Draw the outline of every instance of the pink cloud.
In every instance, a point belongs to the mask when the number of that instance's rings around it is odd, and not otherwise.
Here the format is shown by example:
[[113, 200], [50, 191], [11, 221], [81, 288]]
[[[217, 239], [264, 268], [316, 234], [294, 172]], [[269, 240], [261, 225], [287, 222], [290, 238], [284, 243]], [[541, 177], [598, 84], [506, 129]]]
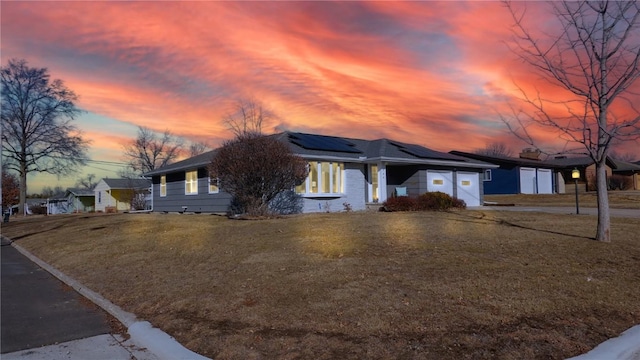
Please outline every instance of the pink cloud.
[[[127, 124], [146, 126], [159, 131], [167, 129], [178, 135], [216, 145], [231, 136], [221, 120], [239, 97], [258, 98], [277, 113], [279, 119], [268, 125], [266, 131], [297, 130], [327, 134], [369, 138], [385, 137], [422, 144], [441, 151], [456, 150], [471, 151], [497, 138], [518, 149], [525, 145], [508, 134], [497, 113], [507, 111], [508, 101], [519, 95], [513, 81], [529, 92], [539, 89], [548, 97], [559, 98], [567, 93], [549, 86], [511, 53], [505, 43], [509, 39], [511, 18], [500, 2], [360, 2], [342, 3], [308, 2], [68, 2], [63, 6], [49, 2], [7, 2], [2, 4], [2, 62], [11, 57], [24, 57], [33, 65], [49, 67], [54, 78], [61, 78], [80, 95], [79, 105], [88, 111]], [[119, 151], [113, 143], [135, 135], [130, 132], [122, 135], [106, 128], [103, 136], [92, 133], [106, 153]], [[557, 134], [535, 129], [534, 133], [545, 145], [556, 146]], [[529, 14], [538, 19], [548, 19], [544, 7], [529, 2]], [[632, 110], [623, 104], [618, 111], [626, 113]], [[547, 28], [553, 24], [536, 20]]]

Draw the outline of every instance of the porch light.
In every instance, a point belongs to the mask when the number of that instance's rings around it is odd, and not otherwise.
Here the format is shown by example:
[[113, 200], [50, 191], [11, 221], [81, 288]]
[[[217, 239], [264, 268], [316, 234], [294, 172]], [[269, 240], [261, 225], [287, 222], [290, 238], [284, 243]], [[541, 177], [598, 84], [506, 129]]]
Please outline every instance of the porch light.
[[580, 177], [580, 172], [576, 167], [573, 171], [572, 169], [572, 179], [579, 179]]

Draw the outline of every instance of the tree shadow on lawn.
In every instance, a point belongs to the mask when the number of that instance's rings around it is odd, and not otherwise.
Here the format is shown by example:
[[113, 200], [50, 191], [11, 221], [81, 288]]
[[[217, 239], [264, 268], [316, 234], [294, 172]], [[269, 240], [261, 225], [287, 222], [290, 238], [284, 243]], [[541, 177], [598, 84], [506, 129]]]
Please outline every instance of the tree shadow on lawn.
[[470, 215], [470, 214], [458, 212], [447, 212], [457, 216], [462, 219], [457, 219], [457, 221], [474, 223], [479, 224], [483, 224], [494, 223], [500, 225], [518, 228], [522, 229], [535, 231], [543, 233], [566, 236], [575, 238], [591, 240], [596, 240], [596, 237], [587, 237], [579, 235], [563, 232], [536, 228], [515, 223], [506, 220], [500, 219], [495, 219], [487, 218], [485, 212], [479, 212], [480, 216], [479, 217]]
[[[72, 219], [67, 219], [56, 225], [52, 227], [48, 227], [38, 231], [36, 231], [25, 233], [21, 235], [13, 237], [10, 238], [11, 241], [15, 241], [35, 235], [45, 233], [62, 228], [72, 223], [77, 219], [73, 218], [70, 218]], [[90, 217], [88, 217], [82, 217], [79, 219], [86, 219]]]

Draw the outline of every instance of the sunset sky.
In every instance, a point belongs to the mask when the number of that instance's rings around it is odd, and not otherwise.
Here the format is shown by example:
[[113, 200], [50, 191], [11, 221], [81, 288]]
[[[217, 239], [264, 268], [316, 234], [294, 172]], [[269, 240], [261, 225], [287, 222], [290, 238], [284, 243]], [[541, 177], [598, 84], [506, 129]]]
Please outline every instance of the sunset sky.
[[[238, 99], [253, 97], [274, 111], [278, 118], [263, 128], [268, 134], [285, 130], [370, 139], [385, 137], [418, 144], [440, 151], [472, 151], [491, 142], [506, 142], [516, 154], [525, 145], [509, 133], [497, 114], [506, 110], [508, 101], [517, 94], [515, 83], [527, 89], [550, 89], [507, 48], [512, 21], [508, 12], [500, 2], [95, 2], [1, 2], [1, 58], [3, 67], [10, 58], [25, 58], [31, 66], [48, 68], [53, 78], [58, 78], [79, 95], [78, 107], [86, 111], [75, 123], [90, 141], [90, 159], [106, 162], [122, 162], [122, 145], [134, 138], [139, 124], [160, 132], [168, 130], [191, 141], [205, 141], [214, 147], [232, 136], [221, 120]], [[41, 175], [29, 177], [29, 192], [38, 192], [43, 185], [72, 186], [78, 177], [91, 172], [100, 177], [115, 177], [115, 164], [91, 162], [74, 178], [59, 178]], [[539, 32], [552, 29], [557, 25], [545, 2], [528, 3], [527, 15]], [[565, 145], [554, 133], [533, 131], [541, 146], [560, 149]], [[638, 148], [637, 142], [619, 150], [630, 153]]]

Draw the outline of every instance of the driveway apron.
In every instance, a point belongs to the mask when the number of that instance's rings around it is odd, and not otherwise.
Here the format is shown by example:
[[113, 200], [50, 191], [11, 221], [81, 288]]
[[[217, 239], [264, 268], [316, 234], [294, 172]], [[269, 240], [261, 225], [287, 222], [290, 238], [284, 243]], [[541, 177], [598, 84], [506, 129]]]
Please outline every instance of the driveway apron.
[[1, 260], [0, 353], [7, 353], [75, 340], [110, 333], [111, 329], [108, 320], [108, 314], [84, 298], [71, 288], [57, 279], [24, 256], [14, 248], [3, 244], [0, 248]]

